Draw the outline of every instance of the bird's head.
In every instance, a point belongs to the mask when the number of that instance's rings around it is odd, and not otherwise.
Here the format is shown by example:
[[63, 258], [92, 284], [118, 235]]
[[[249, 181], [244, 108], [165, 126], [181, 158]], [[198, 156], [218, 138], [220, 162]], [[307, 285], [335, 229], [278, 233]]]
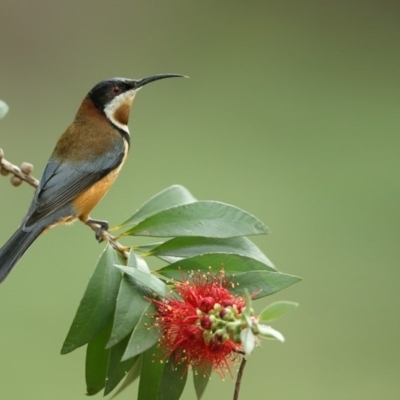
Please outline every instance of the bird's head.
[[113, 78], [102, 81], [95, 85], [88, 95], [96, 108], [103, 112], [109, 121], [117, 128], [129, 134], [128, 125], [129, 115], [133, 100], [138, 90], [147, 84], [162, 79], [174, 77], [185, 77], [184, 75], [176, 74], [159, 74], [140, 79]]

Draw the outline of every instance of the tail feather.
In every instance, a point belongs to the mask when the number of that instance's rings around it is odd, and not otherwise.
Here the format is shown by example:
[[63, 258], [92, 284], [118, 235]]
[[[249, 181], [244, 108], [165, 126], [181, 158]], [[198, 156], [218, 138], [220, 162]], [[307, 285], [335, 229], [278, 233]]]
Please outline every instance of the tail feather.
[[43, 228], [34, 226], [27, 231], [26, 232], [21, 225], [17, 230], [4, 246], [0, 250], [0, 283], [5, 280], [5, 279], [12, 269], [27, 250], [34, 241], [40, 234], [43, 230]]

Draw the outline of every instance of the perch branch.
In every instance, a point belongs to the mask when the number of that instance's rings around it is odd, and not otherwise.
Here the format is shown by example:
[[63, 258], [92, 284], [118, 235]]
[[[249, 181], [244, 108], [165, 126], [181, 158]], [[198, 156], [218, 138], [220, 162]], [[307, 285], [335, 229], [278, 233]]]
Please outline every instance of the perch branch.
[[[32, 186], [32, 187], [37, 188], [39, 184], [39, 180], [34, 177], [30, 175], [33, 169], [32, 165], [27, 163], [23, 163], [20, 168], [8, 161], [4, 157], [4, 152], [0, 147], [0, 171], [1, 175], [6, 176], [11, 173], [12, 174], [11, 183], [15, 186], [19, 186], [23, 182], [25, 182]], [[117, 241], [108, 231], [102, 230], [102, 239], [107, 242], [126, 259], [128, 259], [129, 253], [127, 250], [128, 248]], [[100, 225], [93, 223], [86, 225], [96, 232], [99, 232]]]

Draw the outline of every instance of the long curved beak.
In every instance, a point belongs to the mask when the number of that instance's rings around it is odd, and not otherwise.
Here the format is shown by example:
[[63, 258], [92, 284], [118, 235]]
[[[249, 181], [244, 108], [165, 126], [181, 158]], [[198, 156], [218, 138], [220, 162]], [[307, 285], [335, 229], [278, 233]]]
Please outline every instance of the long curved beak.
[[135, 84], [135, 89], [138, 89], [149, 83], [162, 79], [175, 77], [179, 77], [188, 78], [187, 76], [179, 74], [157, 74], [159, 75], [155, 75], [136, 80], [134, 80]]

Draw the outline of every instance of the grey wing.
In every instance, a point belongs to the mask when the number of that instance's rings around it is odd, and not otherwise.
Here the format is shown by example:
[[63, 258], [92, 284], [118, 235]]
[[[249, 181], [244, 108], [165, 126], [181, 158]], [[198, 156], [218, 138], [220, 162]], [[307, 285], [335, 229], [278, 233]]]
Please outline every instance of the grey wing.
[[83, 163], [77, 164], [59, 163], [51, 158], [46, 167], [25, 220], [25, 226], [29, 227], [33, 224], [45, 218], [73, 200], [78, 196], [121, 164], [124, 156], [124, 151], [121, 147], [121, 151], [112, 151], [101, 158], [101, 166], [94, 163]]

